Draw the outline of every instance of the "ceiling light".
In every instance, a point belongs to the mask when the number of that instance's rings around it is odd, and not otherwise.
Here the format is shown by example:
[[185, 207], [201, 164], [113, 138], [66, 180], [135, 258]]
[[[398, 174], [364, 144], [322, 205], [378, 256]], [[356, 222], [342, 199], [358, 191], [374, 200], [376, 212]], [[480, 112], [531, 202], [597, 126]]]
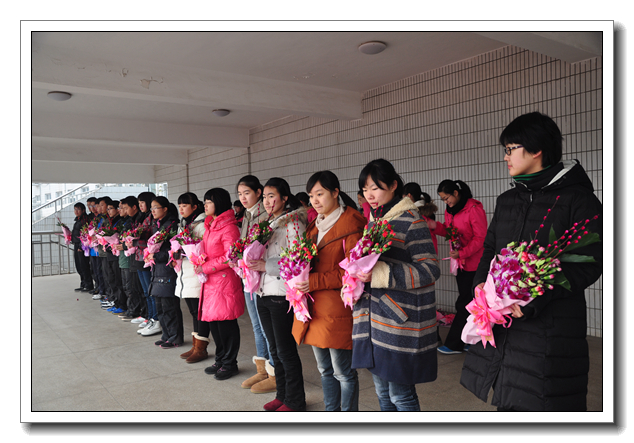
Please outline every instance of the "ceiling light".
[[52, 91], [47, 94], [49, 98], [50, 98], [56, 101], [65, 101], [70, 99], [71, 98], [71, 94], [66, 92], [56, 91]]
[[216, 109], [212, 111], [213, 114], [219, 117], [223, 117], [231, 113], [229, 112], [231, 111], [224, 109]]
[[368, 55], [372, 55], [377, 54], [381, 52], [385, 49], [387, 45], [385, 43], [377, 41], [367, 42], [362, 44], [358, 47], [359, 51], [363, 53]]

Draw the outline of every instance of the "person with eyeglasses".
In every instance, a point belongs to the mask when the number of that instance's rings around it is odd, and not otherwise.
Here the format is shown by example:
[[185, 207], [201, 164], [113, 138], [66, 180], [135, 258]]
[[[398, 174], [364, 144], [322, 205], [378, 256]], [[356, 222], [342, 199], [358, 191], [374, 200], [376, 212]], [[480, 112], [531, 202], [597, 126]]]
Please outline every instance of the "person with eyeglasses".
[[[440, 198], [447, 205], [444, 216], [444, 222], [429, 222], [432, 227], [432, 233], [436, 235], [445, 236], [449, 227], [457, 229], [459, 237], [459, 246], [450, 248], [450, 258], [458, 261], [458, 268], [455, 275], [458, 289], [458, 296], [454, 304], [456, 311], [453, 321], [444, 343], [438, 347], [438, 352], [445, 354], [459, 354], [468, 349], [460, 337], [469, 315], [466, 306], [474, 298], [473, 279], [484, 250], [483, 244], [487, 229], [487, 219], [482, 203], [474, 199], [468, 185], [461, 180], [443, 180], [439, 185], [437, 191]], [[437, 339], [441, 342], [440, 333]]]
[[[489, 390], [493, 389], [491, 404], [501, 411], [585, 411], [589, 368], [585, 290], [599, 278], [602, 272], [602, 246], [600, 242], [575, 249], [574, 254], [593, 256], [595, 262], [561, 263], [562, 272], [570, 284], [570, 290], [555, 285], [526, 305], [512, 309], [512, 321], [504, 325], [494, 325], [492, 330], [496, 347], [479, 342], [471, 347], [464, 361], [460, 383], [484, 402], [488, 400]], [[602, 218], [591, 220], [602, 213], [602, 204], [595, 195], [592, 182], [577, 160], [562, 160], [562, 135], [556, 123], [549, 117], [537, 111], [516, 118], [501, 133], [499, 141], [504, 148], [504, 159], [514, 187], [500, 195], [496, 201], [495, 211], [486, 235], [483, 254], [475, 275], [474, 284], [483, 287], [487, 277], [492, 259], [511, 242], [530, 241], [535, 238], [542, 247], [550, 244], [550, 229], [558, 239], [575, 223], [586, 220], [586, 230], [602, 235]]]

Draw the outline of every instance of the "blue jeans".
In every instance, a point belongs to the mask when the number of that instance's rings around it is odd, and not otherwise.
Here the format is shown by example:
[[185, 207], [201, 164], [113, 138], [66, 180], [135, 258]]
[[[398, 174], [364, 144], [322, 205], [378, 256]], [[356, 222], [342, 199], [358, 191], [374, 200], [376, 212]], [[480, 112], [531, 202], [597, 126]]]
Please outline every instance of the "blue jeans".
[[158, 320], [158, 313], [156, 305], [156, 301], [154, 297], [149, 296], [149, 287], [151, 280], [151, 271], [147, 270], [138, 270], [137, 272], [139, 277], [148, 308], [148, 319]]
[[373, 374], [373, 379], [380, 406], [381, 411], [420, 411], [420, 406], [415, 385], [406, 385], [387, 381]]
[[245, 300], [248, 313], [251, 320], [253, 330], [255, 339], [256, 351], [257, 357], [266, 358], [273, 367], [274, 363], [270, 357], [269, 346], [267, 339], [262, 328], [256, 306], [258, 295], [245, 292]]
[[351, 368], [352, 356], [352, 350], [348, 350], [332, 349], [328, 348], [324, 349], [313, 346], [313, 350], [321, 377], [325, 408], [326, 411], [358, 411], [359, 385], [357, 371]]

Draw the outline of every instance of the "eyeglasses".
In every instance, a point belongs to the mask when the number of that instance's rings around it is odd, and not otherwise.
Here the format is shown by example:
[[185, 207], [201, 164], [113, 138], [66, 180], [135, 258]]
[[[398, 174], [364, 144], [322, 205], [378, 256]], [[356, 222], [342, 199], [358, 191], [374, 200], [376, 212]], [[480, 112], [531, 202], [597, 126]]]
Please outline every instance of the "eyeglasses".
[[512, 150], [520, 148], [523, 148], [522, 144], [514, 147], [505, 147], [504, 150], [505, 154], [509, 156], [511, 155]]
[[150, 208], [152, 211], [161, 209], [164, 207], [152, 207]]
[[449, 196], [442, 198], [441, 196], [441, 200], [446, 203], [452, 196], [450, 194]]

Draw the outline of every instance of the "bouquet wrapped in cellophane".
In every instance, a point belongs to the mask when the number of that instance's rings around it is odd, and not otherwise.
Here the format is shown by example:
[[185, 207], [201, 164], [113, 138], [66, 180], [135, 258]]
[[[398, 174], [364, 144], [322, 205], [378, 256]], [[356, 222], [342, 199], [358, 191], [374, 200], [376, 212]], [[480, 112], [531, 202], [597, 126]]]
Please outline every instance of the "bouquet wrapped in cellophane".
[[300, 321], [305, 322], [311, 318], [309, 312], [307, 298], [311, 294], [302, 292], [296, 288], [297, 283], [309, 280], [310, 264], [311, 260], [317, 255], [317, 249], [315, 243], [304, 233], [298, 240], [294, 240], [288, 248], [282, 248], [281, 258], [278, 262], [280, 269], [280, 275], [284, 281], [287, 289], [286, 293], [286, 297], [294, 311], [295, 317]]
[[175, 230], [170, 231], [166, 230], [159, 230], [148, 239], [146, 249], [143, 250], [144, 255], [143, 257], [145, 262], [144, 267], [153, 267], [156, 262], [152, 259], [148, 259], [149, 255], [157, 253], [160, 249], [164, 241], [168, 241], [177, 234]]
[[[451, 251], [458, 251], [461, 249], [462, 245], [460, 238], [460, 235], [457, 228], [451, 224], [446, 228], [446, 233], [445, 238], [449, 243]], [[463, 269], [463, 264], [461, 260], [449, 257], [442, 260], [450, 259], [450, 271], [453, 275], [457, 275], [459, 269]]]
[[[536, 238], [529, 242], [511, 243], [492, 259], [487, 279], [483, 288], [476, 287], [474, 300], [465, 307], [470, 314], [462, 333], [462, 341], [472, 345], [482, 340], [484, 346], [489, 343], [496, 348], [492, 330], [496, 323], [508, 328], [511, 324], [511, 305], [525, 306], [537, 297], [543, 295], [545, 291], [554, 289], [554, 285], [559, 285], [570, 291], [570, 285], [560, 266], [562, 262], [577, 263], [586, 263], [595, 262], [594, 257], [569, 253], [572, 250], [601, 241], [599, 235], [588, 231], [586, 225], [599, 217], [598, 216], [575, 223], [558, 239], [551, 225], [548, 246], [538, 246]], [[543, 222], [535, 232], [535, 237], [543, 226]]]
[[351, 310], [363, 293], [364, 283], [356, 277], [358, 272], [368, 273], [373, 269], [381, 254], [390, 249], [394, 235], [391, 225], [385, 220], [375, 222], [370, 228], [367, 224], [361, 238], [350, 252], [349, 257], [344, 258], [338, 265], [345, 270], [342, 282], [342, 292], [341, 294], [344, 305], [350, 307]]
[[70, 230], [66, 224], [62, 223], [60, 219], [58, 217], [57, 219], [58, 221], [57, 226], [59, 226], [62, 228], [63, 234], [62, 234], [65, 240], [65, 245], [70, 245], [72, 242], [72, 235]]

